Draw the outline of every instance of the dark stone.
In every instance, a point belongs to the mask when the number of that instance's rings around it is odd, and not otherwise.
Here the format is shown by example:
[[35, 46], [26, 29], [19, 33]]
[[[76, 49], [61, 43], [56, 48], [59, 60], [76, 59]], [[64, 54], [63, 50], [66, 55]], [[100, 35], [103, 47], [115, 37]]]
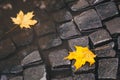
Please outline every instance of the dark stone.
[[72, 51], [75, 51], [75, 46], [81, 46], [85, 47], [88, 46], [89, 48], [89, 41], [87, 36], [82, 37], [78, 38], [68, 40], [68, 42], [69, 46]]
[[67, 66], [70, 65], [70, 61], [68, 60], [64, 60], [64, 58], [68, 55], [68, 51], [65, 49], [61, 49], [63, 50], [58, 50], [51, 52], [50, 51], [49, 58], [50, 64], [52, 68], [57, 67], [63, 66]]
[[[46, 79], [46, 75], [45, 66], [44, 65], [40, 65], [38, 66], [37, 66], [25, 69], [23, 73], [24, 75], [24, 80], [48, 80]], [[45, 78], [44, 79], [44, 77], [45, 77]]]
[[98, 47], [94, 49], [94, 53], [98, 56], [96, 57], [115, 57], [116, 53], [114, 49], [113, 50], [114, 44], [114, 42], [112, 42], [103, 46]]
[[72, 22], [68, 22], [63, 24], [59, 26], [58, 31], [60, 35], [61, 38], [64, 39], [68, 39], [73, 36], [78, 35], [79, 35], [79, 33], [76, 28], [75, 24], [71, 21]]
[[9, 39], [4, 40], [0, 41], [0, 59], [2, 59], [8, 56], [13, 53], [16, 49], [16, 47], [15, 47], [13, 42]]
[[72, 72], [69, 66], [69, 68], [62, 67], [64, 68], [56, 68], [51, 70], [50, 74], [52, 79], [59, 79], [63, 78], [64, 80], [64, 78], [72, 75]]
[[23, 80], [23, 77], [21, 76], [16, 76], [9, 79], [10, 80]]
[[37, 45], [27, 45], [29, 46], [25, 46], [24, 48], [17, 52], [18, 58], [22, 61], [26, 56], [35, 51], [38, 50], [36, 46]]
[[111, 17], [117, 14], [118, 14], [117, 8], [114, 2], [107, 2], [96, 6], [96, 9], [101, 19], [103, 20], [107, 18]]
[[95, 80], [95, 75], [93, 73], [90, 73], [86, 74], [82, 74], [76, 75], [74, 76], [74, 80]]
[[61, 45], [62, 43], [61, 39], [57, 36], [59, 35], [53, 34], [51, 35], [45, 36], [41, 38], [39, 38], [39, 45], [40, 49], [45, 50], [43, 49], [47, 49]]
[[53, 12], [51, 11], [57, 11], [64, 7], [65, 7], [64, 0], [51, 0], [53, 1], [49, 0], [45, 0], [47, 1], [45, 2], [47, 11]]
[[70, 3], [78, 0], [64, 0], [66, 4], [67, 3]]
[[8, 80], [8, 77], [5, 75], [1, 75], [1, 76], [0, 80]]
[[98, 78], [101, 79], [116, 79], [117, 77], [118, 61], [118, 58], [112, 58], [108, 59], [103, 59], [99, 60], [98, 71]]
[[32, 52], [28, 55], [21, 61], [21, 65], [24, 66], [28, 64], [30, 64], [34, 62], [42, 60], [40, 54], [38, 50], [36, 50]]
[[89, 3], [85, 0], [79, 0], [71, 4], [69, 4], [69, 5], [72, 11], [79, 11], [89, 6]]
[[90, 64], [86, 63], [88, 64], [86, 64], [76, 71], [75, 68], [76, 67], [72, 67], [73, 72], [78, 73], [90, 71], [95, 69], [95, 65], [94, 64], [90, 66]]
[[120, 37], [119, 35], [117, 40], [119, 41], [117, 41], [118, 45], [118, 49], [120, 49]]
[[118, 6], [119, 8], [120, 11], [120, 5]]
[[92, 5], [93, 5], [104, 1], [105, 0], [86, 0]]
[[74, 17], [75, 23], [76, 23], [78, 27], [81, 32], [83, 31], [83, 32], [88, 30], [95, 29], [101, 27], [102, 27], [102, 25], [101, 20], [100, 20], [98, 15], [97, 14], [95, 10], [91, 9], [89, 10], [84, 12], [79, 15], [78, 15]]
[[[107, 31], [103, 29], [99, 29], [99, 30], [94, 32], [89, 35], [91, 42], [92, 40], [93, 45], [97, 45], [104, 42], [108, 41], [112, 39], [108, 32]], [[102, 33], [102, 34], [101, 35], [101, 33]]]
[[47, 21], [45, 22], [40, 23], [42, 22], [40, 22], [37, 24], [36, 25], [34, 28], [37, 35], [37, 36], [41, 36], [47, 34], [54, 32], [55, 32], [55, 24], [51, 21]]
[[23, 71], [23, 67], [20, 65], [16, 66], [15, 66], [10, 69], [10, 73], [15, 74], [21, 73]]
[[119, 25], [120, 21], [120, 17], [116, 17], [118, 18], [115, 18], [111, 20], [106, 22], [105, 24], [107, 28], [111, 34], [115, 34], [120, 33], [120, 23]]
[[51, 79], [52, 80], [73, 80], [73, 79], [70, 75], [70, 77], [59, 78]]
[[17, 46], [24, 46], [31, 43], [33, 39], [33, 35], [32, 30], [28, 29], [24, 30], [21, 30], [17, 32], [13, 32], [15, 33], [13, 34], [12, 38], [14, 42]]
[[68, 10], [64, 9], [63, 9], [61, 10], [60, 10], [52, 14], [53, 16], [54, 21], [58, 22], [58, 23], [67, 21], [72, 20], [72, 16], [70, 12]]

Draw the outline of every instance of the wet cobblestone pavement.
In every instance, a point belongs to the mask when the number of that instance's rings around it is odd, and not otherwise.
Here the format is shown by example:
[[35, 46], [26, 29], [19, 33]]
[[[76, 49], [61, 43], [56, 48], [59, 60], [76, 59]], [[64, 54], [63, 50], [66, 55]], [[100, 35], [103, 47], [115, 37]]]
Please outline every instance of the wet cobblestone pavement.
[[[0, 80], [120, 80], [120, 65], [119, 61], [120, 57], [120, 0], [0, 0]], [[87, 46], [97, 55], [96, 62], [94, 65], [90, 66], [87, 64], [75, 72], [75, 68], [71, 65], [75, 62], [73, 61], [63, 60], [65, 56], [67, 56], [69, 51], [75, 50], [74, 45]], [[1, 38], [1, 36], [8, 31], [14, 26], [11, 21], [10, 17], [14, 16], [20, 11], [18, 10], [22, 10], [25, 12], [34, 11], [35, 15], [34, 18], [38, 20], [38, 23], [31, 29], [20, 29], [19, 27], [12, 32], [5, 36]]]

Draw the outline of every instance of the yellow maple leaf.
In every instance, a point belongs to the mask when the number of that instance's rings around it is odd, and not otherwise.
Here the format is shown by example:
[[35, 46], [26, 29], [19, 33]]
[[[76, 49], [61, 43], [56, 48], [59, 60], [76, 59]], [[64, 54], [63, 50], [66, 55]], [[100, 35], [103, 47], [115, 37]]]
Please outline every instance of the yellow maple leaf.
[[29, 12], [26, 14], [23, 13], [23, 11], [20, 11], [17, 15], [17, 17], [15, 18], [11, 17], [11, 18], [15, 25], [16, 24], [20, 26], [20, 28], [30, 28], [31, 25], [35, 25], [37, 22], [37, 20], [32, 20], [33, 15], [34, 17], [33, 12]]
[[90, 51], [88, 47], [75, 46], [76, 50], [77, 51], [71, 52], [69, 52], [69, 55], [63, 59], [74, 60], [72, 59], [76, 60], [74, 64], [74, 65], [76, 69], [77, 70], [83, 66], [83, 64], [84, 66], [86, 62], [89, 62], [90, 64], [91, 65], [95, 63], [94, 57], [95, 59], [96, 55], [91, 51]]

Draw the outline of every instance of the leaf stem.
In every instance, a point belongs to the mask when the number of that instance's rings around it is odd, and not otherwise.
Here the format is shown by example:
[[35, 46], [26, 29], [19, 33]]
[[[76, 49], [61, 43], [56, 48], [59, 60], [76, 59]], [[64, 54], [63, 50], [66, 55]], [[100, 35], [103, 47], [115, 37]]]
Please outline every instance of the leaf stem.
[[1, 36], [0, 37], [1, 40], [3, 38], [13, 31], [19, 26], [17, 25], [15, 26], [6, 32]]

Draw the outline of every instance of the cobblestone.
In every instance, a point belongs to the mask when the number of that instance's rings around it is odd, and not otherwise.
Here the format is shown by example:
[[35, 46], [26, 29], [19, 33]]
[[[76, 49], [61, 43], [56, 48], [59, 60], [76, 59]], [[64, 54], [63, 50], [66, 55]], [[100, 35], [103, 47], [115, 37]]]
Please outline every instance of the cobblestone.
[[117, 75], [118, 63], [118, 58], [113, 58], [109, 59], [103, 59], [99, 60], [98, 74], [98, 78], [101, 79], [116, 79], [117, 78], [116, 73]]
[[[99, 30], [90, 34], [89, 36], [93, 44], [94, 45], [95, 45], [108, 41], [112, 39], [108, 32], [106, 30], [102, 29], [100, 30]], [[102, 34], [101, 35], [101, 33], [102, 33]]]
[[120, 27], [119, 29], [120, 23], [119, 25], [120, 21], [120, 17], [116, 17], [118, 18], [115, 18], [105, 23], [105, 24], [107, 28], [111, 34], [119, 34], [120, 32]]
[[72, 51], [75, 51], [75, 47], [73, 46], [83, 46], [84, 47], [89, 46], [89, 41], [87, 36], [82, 37], [78, 38], [68, 40], [68, 42], [69, 46]]
[[[45, 66], [44, 65], [40, 65], [38, 66], [25, 69], [23, 75], [24, 73], [24, 80], [39, 80], [43, 78], [44, 76], [45, 73], [46, 75]], [[45, 80], [46, 80], [46, 79], [45, 78]]]
[[[44, 50], [47, 49], [54, 47], [55, 47], [62, 44], [62, 42], [58, 35], [54, 34], [40, 38], [38, 42], [39, 44], [40, 49]], [[43, 43], [43, 41], [44, 41], [44, 42]]]
[[79, 15], [78, 15], [74, 17], [75, 23], [76, 23], [78, 27], [81, 32], [84, 31], [82, 32], [92, 29], [94, 29], [102, 27], [102, 24], [100, 19], [99, 18], [99, 17], [94, 9], [90, 9], [90, 10], [84, 12]]
[[73, 36], [79, 35], [79, 33], [76, 28], [75, 24], [71, 21], [72, 22], [68, 22], [63, 24], [59, 26], [58, 31], [61, 38], [62, 39], [68, 39]]
[[87, 1], [83, 0], [79, 0], [75, 2], [71, 4], [71, 2], [69, 5], [72, 11], [79, 11], [89, 6], [89, 3]]
[[8, 79], [10, 80], [23, 80], [23, 77], [21, 76], [17, 76], [15, 77]]
[[87, 74], [83, 74], [75, 75], [74, 80], [95, 80], [95, 75], [93, 73], [89, 73]]
[[72, 20], [72, 15], [68, 10], [64, 9], [58, 11], [54, 13], [53, 12], [53, 16], [54, 22], [55, 20], [58, 24], [59, 23]]
[[12, 35], [12, 39], [17, 46], [24, 46], [31, 43], [33, 39], [33, 35], [32, 30], [24, 30], [22, 31], [21, 29], [20, 31], [16, 31], [16, 34], [15, 32], [13, 37]]
[[43, 36], [43, 35], [51, 33], [56, 32], [55, 28], [55, 24], [51, 21], [45, 21], [47, 22], [39, 23], [34, 27], [34, 28], [37, 35], [38, 36]]
[[96, 9], [101, 19], [103, 20], [110, 17], [115, 16], [117, 14], [118, 14], [117, 8], [114, 2], [107, 2], [102, 4], [101, 4], [97, 6], [96, 5]]
[[113, 42], [107, 44], [106, 45], [95, 48], [94, 50], [98, 58], [99, 57], [115, 57], [116, 53], [114, 49], [113, 50], [114, 44]]
[[70, 61], [66, 60], [64, 60], [64, 57], [68, 55], [68, 51], [65, 49], [60, 50], [54, 51], [49, 54], [49, 58], [50, 64], [52, 68], [57, 67], [70, 65]]
[[[0, 59], [4, 58], [11, 54], [12, 53], [16, 50], [16, 48], [14, 44], [10, 39], [5, 39], [7, 40], [2, 40], [0, 43]], [[5, 44], [6, 44], [6, 45], [5, 46]]]

